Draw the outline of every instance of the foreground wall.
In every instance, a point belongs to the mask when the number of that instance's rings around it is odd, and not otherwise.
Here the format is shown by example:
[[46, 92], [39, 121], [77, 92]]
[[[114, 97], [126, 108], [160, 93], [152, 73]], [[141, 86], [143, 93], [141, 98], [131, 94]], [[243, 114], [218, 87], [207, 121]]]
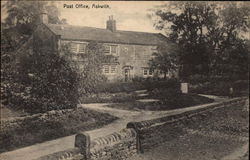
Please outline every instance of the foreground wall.
[[128, 158], [136, 153], [136, 143], [137, 145], [136, 138], [136, 133], [134, 129], [124, 129], [120, 131], [107, 136], [98, 138], [91, 141], [89, 135], [85, 133], [81, 133], [76, 136], [75, 142], [75, 146], [81, 150], [81, 154], [83, 155], [84, 159], [99, 160], [97, 159], [107, 160], [114, 159], [119, 160], [123, 160]]
[[54, 158], [60, 160], [64, 159], [85, 160], [125, 160], [137, 153], [143, 153], [152, 148], [170, 140], [175, 137], [183, 134], [183, 129], [187, 124], [192, 123], [198, 121], [202, 121], [206, 117], [208, 117], [215, 112], [219, 108], [235, 106], [241, 106], [246, 104], [247, 97], [243, 97], [241, 98], [236, 98], [222, 102], [218, 102], [210, 104], [206, 108], [202, 108], [170, 116], [168, 116], [156, 119], [138, 122], [132, 122], [128, 123], [126, 128], [118, 132], [116, 132], [110, 135], [91, 140], [89, 135], [83, 132], [76, 135], [75, 142], [75, 149], [72, 149], [72, 151], [66, 151], [66, 153], [56, 153], [49, 156], [51, 160], [54, 154]]

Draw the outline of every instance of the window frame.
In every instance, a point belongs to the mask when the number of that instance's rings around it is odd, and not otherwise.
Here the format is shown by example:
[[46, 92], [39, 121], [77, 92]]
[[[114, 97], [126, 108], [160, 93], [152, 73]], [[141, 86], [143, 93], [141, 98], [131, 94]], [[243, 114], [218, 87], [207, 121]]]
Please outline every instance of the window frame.
[[[70, 51], [76, 54], [82, 54], [86, 53], [86, 49], [87, 43], [85, 42], [71, 41], [70, 43], [71, 47], [70, 45]], [[84, 46], [84, 51], [80, 51], [80, 47], [81, 45]], [[76, 49], [74, 50], [72, 50], [72, 45], [75, 45], [76, 47]]]
[[117, 65], [115, 64], [105, 64], [104, 66], [103, 64], [102, 73], [105, 75], [110, 75], [118, 73], [117, 72]]
[[[118, 56], [118, 49], [119, 45], [115, 44], [104, 44], [105, 49], [104, 52], [105, 55], [109, 55]], [[116, 47], [115, 48], [115, 52], [111, 52], [114, 51], [113, 49], [112, 51], [112, 47]]]
[[[153, 70], [149, 68], [143, 68], [143, 77], [153, 77], [154, 73], [154, 70]], [[146, 74], [145, 75], [145, 73], [146, 73]]]

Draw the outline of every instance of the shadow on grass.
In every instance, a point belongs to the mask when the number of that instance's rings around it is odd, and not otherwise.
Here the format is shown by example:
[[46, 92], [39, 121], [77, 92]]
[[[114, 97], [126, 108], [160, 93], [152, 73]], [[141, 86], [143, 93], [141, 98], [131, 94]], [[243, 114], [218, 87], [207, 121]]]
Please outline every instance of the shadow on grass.
[[167, 96], [165, 97], [160, 95], [158, 96], [152, 96], [150, 95], [143, 98], [143, 99], [152, 98], [156, 98], [160, 101], [152, 102], [141, 102], [134, 100], [121, 103], [113, 103], [106, 106], [109, 107], [118, 109], [133, 110], [142, 110], [157, 111], [170, 110], [184, 108], [193, 106], [198, 105], [210, 103], [214, 102], [214, 100], [208, 98], [193, 94], [176, 94], [178, 95], [169, 96], [171, 97]]

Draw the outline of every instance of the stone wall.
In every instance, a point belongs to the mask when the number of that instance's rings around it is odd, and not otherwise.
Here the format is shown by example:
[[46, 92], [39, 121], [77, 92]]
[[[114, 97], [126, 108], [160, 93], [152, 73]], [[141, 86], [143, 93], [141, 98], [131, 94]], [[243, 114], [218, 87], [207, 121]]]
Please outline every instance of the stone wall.
[[134, 128], [137, 133], [137, 145], [138, 151], [139, 153], [143, 153], [149, 149], [160, 144], [169, 140], [177, 136], [181, 135], [185, 132], [183, 129], [187, 125], [195, 121], [202, 121], [205, 117], [209, 117], [214, 112], [218, 109], [224, 107], [237, 106], [241, 106], [245, 104], [246, 98], [235, 98], [230, 100], [222, 102], [217, 103], [213, 103], [207, 107], [181, 113], [176, 115], [168, 116], [156, 119], [146, 121], [138, 122], [131, 122], [127, 124], [127, 128]]
[[84, 133], [80, 133], [76, 135], [75, 144], [76, 147], [80, 148], [82, 154], [85, 159], [96, 160], [100, 159], [105, 160], [115, 159], [116, 160], [125, 160], [136, 153], [137, 149], [136, 148], [136, 133], [134, 129], [124, 129], [122, 130], [114, 133], [110, 135], [91, 140], [88, 134]]

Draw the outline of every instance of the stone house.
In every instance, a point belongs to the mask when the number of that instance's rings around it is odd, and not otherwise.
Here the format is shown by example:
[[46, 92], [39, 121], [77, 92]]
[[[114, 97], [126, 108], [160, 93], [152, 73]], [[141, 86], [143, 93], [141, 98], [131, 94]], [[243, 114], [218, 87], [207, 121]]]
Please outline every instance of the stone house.
[[[81, 71], [82, 65], [81, 65], [84, 61], [81, 55], [85, 54], [86, 45], [91, 41], [95, 41], [104, 45], [105, 49], [103, 54], [114, 57], [115, 61], [105, 62], [103, 64], [103, 69], [102, 73], [111, 81], [128, 81], [136, 77], [142, 77], [144, 78], [156, 76], [163, 76], [163, 74], [158, 71], [154, 71], [150, 69], [148, 64], [149, 60], [153, 58], [153, 54], [156, 50], [157, 45], [161, 43], [170, 43], [167, 38], [163, 35], [159, 33], [133, 32], [135, 31], [121, 31], [116, 29], [116, 22], [111, 15], [106, 24], [106, 29], [95, 28], [91, 27], [75, 26], [70, 25], [54, 24], [49, 24], [47, 14], [43, 13], [40, 18], [42, 22], [37, 28], [33, 36], [34, 39], [40, 39], [40, 44], [51, 48], [56, 51], [60, 50], [60, 47], [64, 44], [70, 44], [70, 49], [72, 52], [70, 59], [73, 63], [77, 64]], [[171, 76], [170, 74], [167, 76]]]

